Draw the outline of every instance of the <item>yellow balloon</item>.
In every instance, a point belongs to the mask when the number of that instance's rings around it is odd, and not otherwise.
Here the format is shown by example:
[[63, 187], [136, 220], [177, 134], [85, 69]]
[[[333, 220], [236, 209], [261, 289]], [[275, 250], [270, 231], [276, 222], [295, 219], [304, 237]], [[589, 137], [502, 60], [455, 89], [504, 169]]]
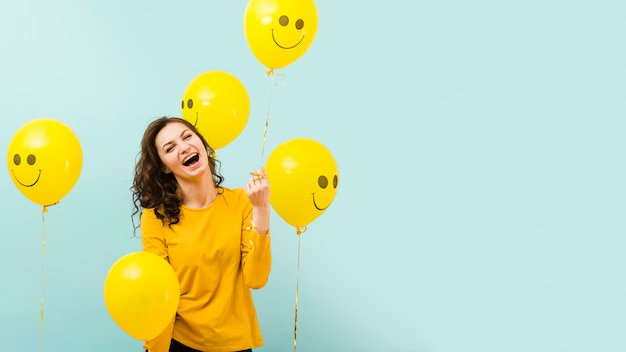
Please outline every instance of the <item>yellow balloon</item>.
[[266, 172], [272, 188], [270, 195], [270, 202], [275, 211], [289, 224], [298, 228], [305, 227], [322, 214], [331, 204], [337, 191], [339, 177], [337, 165], [330, 151], [320, 143], [314, 140], [306, 138], [296, 138], [284, 142], [274, 149], [268, 158], [266, 166]]
[[210, 71], [201, 74], [194, 78], [188, 85], [183, 95], [181, 106], [183, 118], [193, 124], [204, 137], [214, 150], [222, 148], [234, 140], [243, 130], [247, 123], [250, 111], [250, 103], [248, 94], [244, 85], [234, 75], [221, 71]]
[[74, 132], [64, 124], [56, 120], [48, 118], [39, 118], [31, 121], [22, 126], [15, 134], [9, 144], [7, 158], [8, 170], [12, 180], [20, 192], [33, 202], [43, 206], [49, 206], [57, 203], [73, 188], [79, 177], [82, 167], [82, 151], [80, 143]]
[[177, 277], [169, 263], [159, 256], [149, 252], [133, 252], [122, 257], [115, 262], [107, 274], [104, 285], [104, 300], [109, 313], [116, 324], [129, 335], [140, 340], [149, 340], [158, 336], [168, 325], [174, 317], [180, 300], [180, 289]]
[[249, 0], [244, 15], [244, 31], [249, 47], [257, 59], [265, 66], [271, 69], [276, 69], [284, 67], [299, 59], [308, 49], [314, 40], [318, 26], [318, 17], [315, 3], [311, 0]]

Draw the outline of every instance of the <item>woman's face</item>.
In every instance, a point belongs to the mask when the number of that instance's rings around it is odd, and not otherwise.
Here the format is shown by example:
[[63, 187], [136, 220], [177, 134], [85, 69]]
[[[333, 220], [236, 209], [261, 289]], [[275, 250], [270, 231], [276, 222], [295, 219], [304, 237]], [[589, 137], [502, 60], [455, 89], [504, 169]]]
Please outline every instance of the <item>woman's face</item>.
[[161, 160], [164, 165], [163, 172], [168, 173], [173, 173], [176, 178], [189, 179], [199, 175], [209, 169], [207, 151], [200, 138], [183, 123], [175, 122], [171, 122], [161, 129], [156, 136], [155, 141], [155, 146]]

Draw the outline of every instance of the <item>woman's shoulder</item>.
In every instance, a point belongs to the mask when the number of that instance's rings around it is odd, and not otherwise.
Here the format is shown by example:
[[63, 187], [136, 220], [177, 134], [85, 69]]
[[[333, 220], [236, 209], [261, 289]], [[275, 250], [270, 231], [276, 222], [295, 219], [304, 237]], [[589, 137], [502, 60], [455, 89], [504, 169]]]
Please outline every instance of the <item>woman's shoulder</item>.
[[156, 210], [159, 208], [144, 208], [141, 213], [140, 218], [140, 222], [142, 229], [156, 229], [162, 227], [164, 221], [157, 217]]
[[142, 219], [147, 218], [152, 218], [157, 219], [156, 211], [157, 212], [158, 211], [162, 213], [163, 211], [163, 206], [158, 206], [160, 207], [145, 208], [141, 211], [141, 215], [140, 215]]
[[234, 188], [222, 187], [222, 195], [227, 199], [238, 199], [242, 198], [247, 199], [246, 191], [242, 188]]
[[246, 192], [243, 188], [223, 188], [222, 196], [226, 204], [239, 207], [246, 208], [250, 206], [250, 202]]

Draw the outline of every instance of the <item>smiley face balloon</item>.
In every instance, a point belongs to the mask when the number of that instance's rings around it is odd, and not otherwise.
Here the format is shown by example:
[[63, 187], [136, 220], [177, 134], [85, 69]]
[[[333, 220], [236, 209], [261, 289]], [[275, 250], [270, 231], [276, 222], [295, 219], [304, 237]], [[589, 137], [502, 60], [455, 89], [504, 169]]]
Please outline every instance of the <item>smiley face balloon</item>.
[[250, 111], [250, 102], [246, 88], [236, 77], [229, 73], [221, 71], [208, 71], [197, 76], [189, 83], [183, 95], [181, 106], [183, 118], [193, 124], [208, 142], [212, 149], [217, 150], [232, 142], [243, 130], [247, 123]]
[[318, 21], [316, 6], [312, 0], [250, 0], [247, 5], [244, 16], [244, 31], [249, 47], [257, 59], [265, 66], [273, 70], [287, 66], [297, 60], [308, 50], [314, 39], [317, 31]]
[[284, 142], [274, 149], [268, 158], [266, 168], [266, 172], [272, 188], [270, 195], [270, 202], [275, 211], [289, 224], [296, 227], [300, 235], [300, 229], [304, 228], [323, 213], [330, 206], [337, 192], [339, 177], [337, 165], [330, 151], [320, 143], [314, 140], [306, 138], [296, 138]]
[[20, 192], [30, 200], [45, 207], [58, 203], [74, 186], [80, 174], [82, 167], [82, 150], [78, 138], [67, 126], [56, 120], [48, 118], [43, 118], [29, 121], [17, 131], [10, 142], [7, 155], [8, 170], [12, 180]]

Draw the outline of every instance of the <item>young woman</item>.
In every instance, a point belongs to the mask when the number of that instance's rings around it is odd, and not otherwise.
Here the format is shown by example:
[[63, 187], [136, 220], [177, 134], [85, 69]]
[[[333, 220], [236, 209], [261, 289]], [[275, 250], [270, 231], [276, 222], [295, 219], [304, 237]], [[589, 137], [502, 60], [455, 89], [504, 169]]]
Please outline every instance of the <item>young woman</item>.
[[223, 178], [216, 169], [216, 163], [209, 145], [192, 124], [183, 119], [172, 117], [161, 117], [149, 124], [141, 140], [141, 150], [132, 187], [135, 214], [141, 212], [140, 223], [143, 250], [158, 254], [170, 263], [179, 278], [181, 296], [176, 316], [162, 334], [144, 345], [145, 349], [152, 352], [207, 351], [248, 351], [263, 344], [251, 290], [262, 288], [268, 280], [271, 264], [269, 225], [270, 220], [269, 183], [263, 168], [257, 170], [244, 188], [222, 188]]

